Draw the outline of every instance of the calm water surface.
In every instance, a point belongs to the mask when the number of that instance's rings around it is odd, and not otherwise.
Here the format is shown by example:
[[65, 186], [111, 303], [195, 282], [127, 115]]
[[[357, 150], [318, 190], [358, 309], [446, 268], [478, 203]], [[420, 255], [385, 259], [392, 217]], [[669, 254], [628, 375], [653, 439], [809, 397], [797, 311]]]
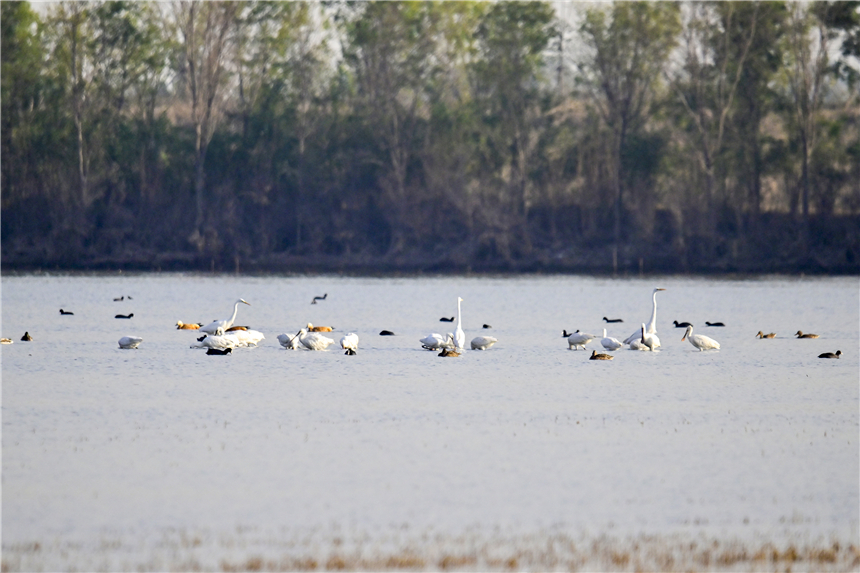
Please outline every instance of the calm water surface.
[[[78, 276], [40, 274], [2, 277], [2, 335], [16, 342], [2, 347], [2, 522], [4, 565], [13, 568], [68, 568], [61, 548], [76, 547], [77, 568], [178, 567], [189, 554], [202, 569], [255, 547], [262, 555], [289, 551], [273, 537], [313, 545], [343, 530], [377, 544], [401, 531], [455, 535], [464, 531], [507, 532], [512, 535], [551, 531], [580, 535], [677, 535], [771, 540], [827, 538], [856, 543], [860, 510], [858, 446], [860, 299], [858, 278], [722, 280], [668, 277], [618, 280], [575, 277], [453, 278], [244, 277], [165, 274]], [[239, 296], [253, 305], [240, 307], [237, 322], [265, 333], [261, 346], [218, 358], [189, 347], [197, 333], [175, 330], [175, 322], [207, 322], [230, 315]], [[612, 362], [587, 361], [595, 340], [586, 351], [568, 351], [563, 329], [626, 337], [651, 317], [651, 289], [658, 287], [659, 352], [616, 351]], [[420, 337], [455, 328], [438, 318], [455, 315], [461, 295], [466, 338], [489, 333], [500, 340], [492, 349], [445, 360], [420, 348]], [[307, 322], [335, 326], [334, 340], [353, 330], [361, 339], [358, 356], [346, 356], [335, 346], [327, 352], [285, 351], [276, 340], [278, 333], [294, 333]], [[671, 321], [688, 321], [723, 345], [720, 351], [697, 352]], [[164, 541], [179, 534], [202, 536], [205, 556]], [[125, 334], [144, 337], [138, 350], [118, 350], [117, 340]], [[819, 340], [797, 340], [796, 330], [819, 333]], [[844, 352], [841, 360], [818, 360], [820, 352]], [[775, 340], [755, 340], [758, 330], [778, 333]], [[226, 536], [242, 538], [241, 546], [212, 541]], [[604, 324], [602, 316], [624, 318], [624, 324]], [[39, 542], [42, 556], [21, 549]], [[725, 328], [706, 328], [705, 321], [723, 321]], [[310, 299], [326, 292], [328, 299], [313, 306]], [[394, 337], [377, 336], [382, 328], [396, 332]], [[135, 313], [131, 320], [114, 319], [117, 314]], [[25, 330], [35, 341], [19, 342]]]

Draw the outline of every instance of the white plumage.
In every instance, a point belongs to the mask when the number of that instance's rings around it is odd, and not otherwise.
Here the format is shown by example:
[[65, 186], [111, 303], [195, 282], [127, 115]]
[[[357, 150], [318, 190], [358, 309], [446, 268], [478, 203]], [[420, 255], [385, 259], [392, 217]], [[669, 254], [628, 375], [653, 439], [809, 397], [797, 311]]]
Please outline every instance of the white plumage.
[[602, 346], [607, 350], [611, 351], [618, 350], [623, 345], [620, 341], [615, 338], [607, 336], [607, 330], [603, 328], [603, 337], [601, 341]]
[[428, 350], [439, 350], [445, 348], [451, 348], [454, 344], [453, 334], [448, 332], [446, 336], [444, 336], [438, 333], [432, 333], [421, 339], [422, 347]]
[[[667, 289], [662, 288], [655, 288], [652, 293], [652, 312], [650, 320], [647, 324], [646, 331], [647, 334], [656, 334], [657, 307], [656, 298], [656, 293]], [[639, 329], [623, 341], [623, 343], [632, 345], [633, 341], [641, 339], [641, 333]]]
[[249, 305], [251, 304], [241, 298], [236, 301], [234, 305], [234, 310], [230, 318], [220, 320], [216, 320], [200, 328], [199, 330], [206, 333], [216, 335], [223, 334], [226, 330], [232, 326], [236, 318], [238, 310], [238, 305], [242, 303]]
[[231, 331], [223, 336], [234, 339], [237, 347], [242, 347], [257, 346], [259, 342], [265, 339], [264, 333], [250, 329], [247, 330], [239, 330]]
[[592, 334], [584, 333], [578, 331], [569, 335], [568, 338], [569, 349], [576, 350], [578, 346], [585, 349], [585, 345], [593, 340], [596, 336]]
[[233, 336], [223, 335], [206, 335], [200, 340], [191, 345], [192, 348], [215, 348], [217, 349], [232, 348], [236, 347], [236, 340]]
[[319, 333], [313, 332], [309, 333], [304, 329], [299, 330], [299, 339], [303, 346], [309, 350], [320, 351], [325, 350], [336, 341]]
[[355, 354], [358, 348], [359, 341], [359, 337], [356, 333], [350, 332], [341, 338], [340, 343], [342, 349], [346, 350], [348, 354]]
[[458, 297], [458, 307], [457, 326], [455, 330], [454, 337], [454, 341], [458, 349], [463, 349], [465, 346], [465, 334], [462, 328], [461, 309], [461, 302], [464, 300], [460, 297]]
[[720, 349], [720, 344], [712, 338], [703, 335], [693, 334], [693, 327], [688, 325], [684, 337], [680, 340], [684, 341], [686, 338], [693, 346], [701, 351], [713, 349]]
[[143, 339], [139, 337], [129, 336], [123, 336], [118, 342], [120, 349], [135, 349], [139, 346]]
[[300, 345], [299, 334], [293, 335], [289, 335], [284, 333], [277, 336], [278, 341], [285, 349], [292, 350], [298, 350]]
[[491, 347], [498, 341], [495, 337], [487, 336], [478, 336], [471, 340], [471, 348], [474, 350], [485, 350]]
[[[645, 324], [643, 323], [640, 330], [640, 336], [639, 345], [637, 345], [637, 349], [642, 350], [648, 350], [652, 351], [661, 346], [659, 339], [656, 334], [647, 332]], [[631, 348], [633, 348], [633, 344], [631, 342]]]

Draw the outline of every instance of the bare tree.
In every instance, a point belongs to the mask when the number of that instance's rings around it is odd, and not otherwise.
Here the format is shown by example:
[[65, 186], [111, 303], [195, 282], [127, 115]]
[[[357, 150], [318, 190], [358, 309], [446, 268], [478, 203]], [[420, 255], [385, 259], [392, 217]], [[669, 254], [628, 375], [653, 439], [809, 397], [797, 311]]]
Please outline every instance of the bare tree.
[[236, 2], [207, 2], [193, 0], [177, 2], [174, 6], [174, 15], [181, 42], [181, 54], [184, 64], [184, 78], [191, 109], [191, 120], [195, 130], [195, 149], [194, 186], [196, 213], [194, 230], [189, 239], [201, 251], [206, 243], [204, 232], [206, 226], [207, 212], [205, 200], [205, 160], [208, 146], [224, 112], [224, 92], [228, 73], [226, 67], [231, 37], [230, 32], [236, 21], [241, 5]]

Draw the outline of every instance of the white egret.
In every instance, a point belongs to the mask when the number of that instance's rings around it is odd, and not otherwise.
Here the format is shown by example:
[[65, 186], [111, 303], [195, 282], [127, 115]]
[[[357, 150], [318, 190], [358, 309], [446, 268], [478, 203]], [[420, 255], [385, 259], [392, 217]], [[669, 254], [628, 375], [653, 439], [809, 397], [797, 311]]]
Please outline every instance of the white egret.
[[250, 303], [240, 298], [234, 303], [234, 310], [230, 318], [220, 320], [216, 320], [206, 325], [199, 328], [200, 331], [210, 334], [217, 335], [223, 334], [226, 330], [232, 326], [236, 318], [238, 310], [238, 306], [240, 303], [245, 304], [250, 306]]
[[355, 355], [358, 348], [359, 338], [357, 334], [350, 332], [341, 338], [340, 343], [342, 349], [347, 350], [345, 354], [350, 355]]
[[603, 337], [601, 341], [602, 346], [607, 350], [612, 351], [616, 350], [622, 347], [623, 344], [618, 340], [616, 338], [607, 336], [607, 330], [603, 328]]
[[461, 309], [461, 302], [464, 300], [460, 297], [458, 297], [458, 305], [457, 326], [455, 330], [454, 337], [455, 344], [457, 349], [463, 349], [465, 346], [465, 334], [462, 328]]
[[488, 349], [494, 345], [498, 341], [495, 337], [487, 336], [478, 336], [471, 340], [471, 348], [474, 350], [484, 350]]
[[[661, 288], [655, 288], [652, 293], [652, 298], [653, 302], [651, 318], [647, 325], [646, 332], [649, 334], [656, 334], [657, 307], [656, 298], [656, 293], [667, 289]], [[641, 339], [641, 332], [638, 330], [623, 341], [626, 344], [630, 344], [635, 340]]]
[[614, 357], [611, 355], [601, 353], [597, 353], [597, 351], [593, 350], [592, 354], [589, 359], [590, 360], [612, 360]]
[[430, 350], [439, 350], [443, 348], [449, 348], [454, 345], [453, 334], [448, 332], [446, 336], [436, 333], [432, 333], [424, 338], [420, 339], [423, 348]]
[[584, 333], [577, 331], [574, 333], [569, 335], [568, 338], [569, 349], [576, 350], [578, 346], [581, 346], [584, 351], [585, 345], [593, 340], [596, 336], [592, 334]]
[[693, 334], [693, 326], [688, 326], [684, 336], [681, 340], [683, 341], [686, 339], [695, 347], [701, 351], [713, 349], [720, 349], [720, 344], [713, 339], [703, 335]]
[[[640, 345], [637, 349], [643, 350], [647, 349], [652, 351], [661, 346], [659, 339], [654, 333], [648, 333], [646, 329], [646, 325], [643, 323], [640, 330], [640, 339], [639, 341]], [[633, 344], [631, 344], [631, 348], [633, 348]]]
[[321, 334], [313, 332], [309, 333], [304, 329], [299, 330], [299, 339], [303, 346], [310, 350], [319, 351], [327, 349], [329, 345], [333, 344], [336, 341]]
[[143, 339], [139, 337], [129, 336], [123, 336], [118, 342], [120, 349], [135, 349], [139, 346]]
[[837, 350], [835, 354], [830, 352], [823, 353], [818, 356], [819, 358], [836, 359], [840, 358], [842, 354], [841, 350]]

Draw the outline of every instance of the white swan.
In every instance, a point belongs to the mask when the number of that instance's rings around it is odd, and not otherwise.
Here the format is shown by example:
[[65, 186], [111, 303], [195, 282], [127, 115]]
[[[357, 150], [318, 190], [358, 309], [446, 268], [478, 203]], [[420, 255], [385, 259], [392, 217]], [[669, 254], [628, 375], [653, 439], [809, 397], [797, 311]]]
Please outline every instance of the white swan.
[[460, 297], [458, 297], [458, 305], [457, 326], [455, 330], [454, 337], [455, 344], [457, 349], [463, 349], [465, 346], [465, 334], [462, 328], [461, 309], [461, 302], [464, 300]]
[[231, 331], [223, 336], [236, 340], [236, 347], [242, 347], [257, 346], [259, 342], [265, 339], [264, 333], [251, 329], [246, 330], [239, 330]]
[[216, 349], [233, 348], [236, 346], [236, 340], [233, 336], [215, 335], [205, 335], [202, 339], [191, 345], [192, 348], [218, 348]]
[[603, 329], [603, 337], [601, 341], [602, 346], [607, 350], [612, 351], [616, 350], [622, 347], [623, 344], [618, 340], [616, 338], [607, 336], [607, 329]]
[[319, 351], [327, 349], [329, 345], [334, 344], [334, 340], [316, 332], [309, 333], [304, 329], [299, 330], [299, 339], [303, 346], [310, 350]]
[[693, 346], [701, 351], [713, 349], [720, 349], [720, 344], [712, 338], [703, 335], [693, 334], [693, 325], [687, 327], [684, 337], [680, 340], [684, 341], [686, 338]]
[[229, 318], [220, 320], [216, 320], [200, 328], [199, 330], [206, 333], [216, 335], [223, 334], [226, 330], [232, 326], [236, 318], [238, 310], [238, 305], [242, 303], [249, 305], [251, 304], [241, 298], [236, 301], [234, 308], [233, 315]]
[[[656, 296], [657, 292], [667, 290], [663, 288], [655, 288], [652, 293], [653, 304], [652, 308], [652, 312], [650, 320], [647, 324], [646, 331], [649, 334], [656, 334], [656, 323], [657, 309]], [[631, 344], [633, 341], [641, 338], [641, 333], [639, 329], [623, 341], [626, 344]]]
[[578, 331], [574, 333], [569, 335], [568, 338], [569, 349], [576, 350], [579, 345], [585, 350], [585, 345], [593, 340], [596, 336], [592, 334], [583, 333]]
[[454, 345], [453, 334], [448, 332], [446, 336], [444, 336], [438, 333], [432, 333], [421, 339], [422, 347], [428, 350], [439, 350], [445, 348], [450, 348]]
[[[659, 339], [655, 334], [647, 332], [645, 323], [642, 323], [640, 331], [639, 350], [648, 350], [652, 351], [661, 346]], [[633, 344], [631, 344], [631, 348], [633, 348]]]
[[487, 336], [478, 336], [471, 340], [471, 348], [474, 350], [484, 350], [488, 349], [494, 345], [498, 341], [495, 337]]
[[118, 342], [120, 349], [135, 349], [139, 346], [143, 339], [139, 337], [129, 336], [123, 336]]
[[342, 349], [347, 350], [345, 354], [350, 355], [355, 355], [358, 348], [359, 338], [357, 334], [350, 332], [341, 338], [340, 343]]

